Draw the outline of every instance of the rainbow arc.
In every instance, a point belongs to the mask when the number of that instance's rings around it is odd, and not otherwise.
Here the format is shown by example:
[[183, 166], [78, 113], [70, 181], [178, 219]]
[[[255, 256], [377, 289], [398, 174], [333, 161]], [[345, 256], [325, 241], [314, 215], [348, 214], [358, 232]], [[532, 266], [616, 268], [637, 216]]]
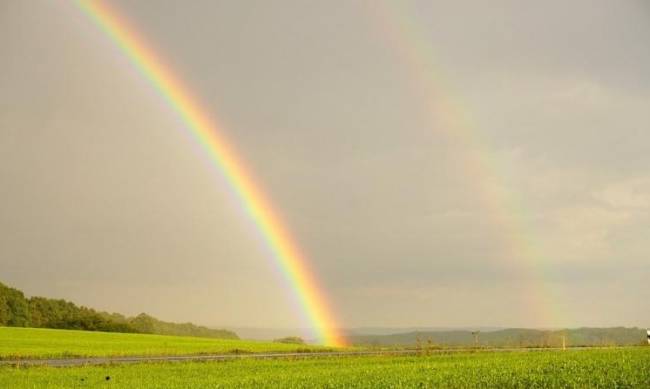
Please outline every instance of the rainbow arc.
[[212, 163], [222, 171], [273, 253], [273, 260], [282, 271], [297, 297], [304, 313], [309, 320], [320, 341], [330, 346], [341, 346], [345, 343], [329, 304], [317, 280], [309, 268], [308, 263], [280, 216], [234, 149], [225, 138], [224, 131], [210, 119], [207, 113], [173, 71], [164, 63], [163, 59], [137, 32], [122, 15], [103, 1], [81, 0], [77, 3], [95, 22], [101, 29], [131, 61], [182, 119], [188, 130], [211, 158]]

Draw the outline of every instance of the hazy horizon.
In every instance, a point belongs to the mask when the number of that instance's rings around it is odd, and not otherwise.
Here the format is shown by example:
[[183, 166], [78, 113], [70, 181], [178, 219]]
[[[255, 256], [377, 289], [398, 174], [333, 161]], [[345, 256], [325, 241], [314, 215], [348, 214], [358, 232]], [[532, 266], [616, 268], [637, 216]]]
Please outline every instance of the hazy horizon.
[[[622, 326], [650, 327], [650, 268], [648, 262], [650, 223], [650, 61], [650, 5], [642, 0], [523, 3], [512, 0], [489, 2], [427, 1], [241, 2], [200, 0], [191, 2], [110, 0], [162, 57], [220, 125], [295, 236], [342, 327], [466, 327], [471, 325], [539, 328]], [[130, 62], [74, 3], [11, 0], [0, 3], [0, 262], [0, 281], [32, 295], [62, 298], [97, 309], [134, 315], [144, 311], [163, 320], [223, 327], [309, 328], [284, 277], [226, 179], [210, 162], [177, 115]]]

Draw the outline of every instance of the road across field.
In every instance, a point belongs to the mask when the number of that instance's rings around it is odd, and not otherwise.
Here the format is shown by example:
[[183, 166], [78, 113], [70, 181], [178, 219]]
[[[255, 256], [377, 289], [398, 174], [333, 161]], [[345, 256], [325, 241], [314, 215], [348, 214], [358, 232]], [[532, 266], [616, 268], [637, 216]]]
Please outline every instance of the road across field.
[[[376, 351], [318, 352], [272, 353], [228, 354], [198, 355], [168, 356], [144, 356], [110, 357], [64, 358], [40, 359], [28, 359], [0, 360], [0, 365], [23, 366], [41, 366], [62, 367], [92, 365], [121, 364], [126, 364], [150, 362], [176, 362], [199, 361], [220, 361], [244, 359], [267, 359], [345, 357], [383, 355], [425, 355], [450, 353], [493, 352], [527, 352], [561, 350], [563, 348], [497, 348], [493, 349], [435, 349], [431, 350], [421, 349], [388, 350]], [[601, 348], [618, 348], [616, 347], [579, 347], [566, 350], [581, 350]]]

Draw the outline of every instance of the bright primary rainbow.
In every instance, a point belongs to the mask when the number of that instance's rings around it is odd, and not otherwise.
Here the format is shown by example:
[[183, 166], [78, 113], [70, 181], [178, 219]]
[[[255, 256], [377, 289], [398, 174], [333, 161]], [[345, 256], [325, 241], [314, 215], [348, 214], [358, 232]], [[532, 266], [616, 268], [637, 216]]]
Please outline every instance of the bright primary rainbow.
[[128, 57], [181, 117], [189, 130], [210, 156], [214, 164], [218, 166], [234, 189], [273, 253], [273, 257], [295, 292], [304, 312], [311, 324], [316, 335], [322, 343], [333, 346], [344, 346], [345, 342], [326, 299], [297, 244], [266, 197], [233, 149], [224, 138], [222, 131], [217, 125], [209, 120], [206, 112], [197, 102], [178, 78], [144, 40], [136, 32], [121, 15], [102, 1], [88, 0], [79, 0], [78, 4]]

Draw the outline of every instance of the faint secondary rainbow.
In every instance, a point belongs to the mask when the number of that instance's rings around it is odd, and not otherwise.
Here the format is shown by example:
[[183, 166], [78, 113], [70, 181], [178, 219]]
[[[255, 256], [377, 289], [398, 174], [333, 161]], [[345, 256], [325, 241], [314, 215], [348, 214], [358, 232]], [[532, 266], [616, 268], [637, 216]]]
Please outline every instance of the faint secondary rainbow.
[[241, 202], [254, 221], [272, 252], [275, 260], [296, 294], [302, 308], [319, 340], [325, 344], [333, 346], [345, 346], [345, 340], [341, 333], [329, 304], [298, 246], [267, 198], [245, 167], [233, 148], [226, 140], [220, 128], [210, 120], [206, 112], [174, 73], [125, 19], [103, 1], [80, 0], [76, 3], [84, 10], [131, 61], [180, 116], [193, 136], [210, 156], [213, 163], [219, 167], [240, 198]]
[[502, 231], [505, 258], [518, 272], [530, 315], [544, 327], [557, 326], [561, 320], [569, 319], [565, 311], [561, 315], [557, 303], [559, 299], [556, 292], [544, 284], [545, 272], [545, 257], [536, 243], [528, 226], [531, 218], [518, 193], [507, 189], [497, 161], [493, 158], [488, 144], [481, 136], [477, 126], [472, 120], [470, 113], [453, 93], [453, 89], [437, 63], [433, 48], [418, 24], [414, 13], [407, 9], [408, 2], [383, 0], [369, 3], [369, 11], [380, 24], [381, 29], [398, 54], [410, 68], [414, 89], [424, 94], [424, 107], [430, 114], [429, 119], [445, 137], [457, 143], [464, 152], [459, 159], [463, 166], [466, 176], [474, 185], [479, 200], [490, 215], [494, 224]]

